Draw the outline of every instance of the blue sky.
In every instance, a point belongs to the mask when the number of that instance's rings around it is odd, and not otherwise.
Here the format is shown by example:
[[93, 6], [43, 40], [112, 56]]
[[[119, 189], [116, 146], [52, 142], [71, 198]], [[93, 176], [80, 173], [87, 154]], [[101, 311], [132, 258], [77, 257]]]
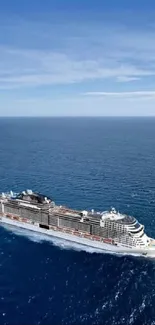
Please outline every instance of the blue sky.
[[0, 116], [87, 116], [130, 116], [155, 115], [155, 0], [150, 0], [66, 0], [29, 0], [25, 1], [17, 0], [1, 0], [0, 21]]

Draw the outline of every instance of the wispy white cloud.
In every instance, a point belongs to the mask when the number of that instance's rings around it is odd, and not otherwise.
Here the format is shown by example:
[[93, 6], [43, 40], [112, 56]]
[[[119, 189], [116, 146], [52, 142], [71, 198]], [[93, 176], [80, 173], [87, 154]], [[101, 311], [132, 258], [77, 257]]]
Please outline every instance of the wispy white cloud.
[[[113, 11], [113, 15], [105, 13], [97, 13], [97, 9], [91, 16], [85, 12], [67, 17], [69, 12], [43, 12], [31, 14], [25, 12], [20, 18], [16, 16], [7, 17], [0, 17], [0, 91], [1, 95], [0, 103], [4, 110], [4, 115], [17, 115], [144, 115], [155, 115], [155, 41], [155, 26], [151, 24], [145, 24], [145, 15], [141, 17], [134, 14], [128, 20], [128, 13], [124, 14]], [[91, 91], [96, 89], [105, 91]], [[117, 22], [115, 18], [119, 15]], [[76, 88], [73, 84], [77, 84]]]
[[120, 82], [129, 82], [133, 81], [140, 80], [141, 77], [139, 76], [135, 77], [137, 76], [133, 77], [135, 76], [119, 76], [118, 78], [117, 76], [117, 81]]
[[[43, 23], [29, 21], [25, 22], [21, 19], [15, 23], [11, 22], [6, 27], [4, 21], [1, 29], [7, 33], [11, 32], [13, 36], [6, 46], [0, 46], [0, 89], [6, 89], [47, 85], [52, 85], [69, 84], [95, 80], [99, 82], [109, 79], [116, 83], [131, 83], [133, 80], [135, 85], [138, 85], [139, 80], [150, 77], [155, 78], [155, 45], [154, 41], [155, 31], [153, 27], [147, 30], [131, 30], [124, 25], [114, 25], [100, 21], [93, 23], [89, 22], [80, 24], [70, 21], [64, 24], [54, 22], [53, 24], [48, 21]], [[14, 38], [14, 44], [10, 41]]]
[[126, 98], [132, 98], [139, 97], [140, 99], [143, 98], [147, 97], [155, 98], [155, 91], [136, 91], [120, 92], [99, 92], [95, 91], [97, 92], [87, 92], [82, 95], [88, 96], [101, 97], [109, 97]]
[[29, 50], [22, 50], [6, 48], [1, 48], [0, 55], [0, 88], [2, 89], [48, 85], [68, 84], [86, 81], [89, 80], [100, 80], [110, 78], [116, 82], [128, 82], [148, 76], [155, 76], [155, 69], [144, 69], [136, 66], [130, 63], [117, 62], [117, 60], [105, 57], [103, 58], [89, 59], [89, 57], [85, 59], [78, 59], [71, 55], [65, 53], [61, 53], [53, 51]]

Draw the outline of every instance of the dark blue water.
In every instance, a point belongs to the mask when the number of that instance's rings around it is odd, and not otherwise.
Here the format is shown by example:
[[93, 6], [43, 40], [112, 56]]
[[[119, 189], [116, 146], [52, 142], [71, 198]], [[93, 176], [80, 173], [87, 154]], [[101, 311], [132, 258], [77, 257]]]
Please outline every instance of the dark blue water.
[[[53, 197], [56, 202], [75, 208], [99, 209], [103, 210], [113, 206], [123, 212], [130, 213], [137, 217], [140, 222], [145, 224], [147, 233], [155, 238], [155, 119], [148, 118], [122, 119], [95, 118], [35, 119], [0, 119], [0, 191], [11, 190], [20, 191], [28, 188], [39, 191]], [[92, 250], [84, 251], [82, 247], [75, 245], [72, 250], [65, 241], [52, 241], [28, 232], [13, 231], [0, 227], [0, 324], [17, 325], [37, 324], [46, 325], [78, 325], [103, 324], [107, 325], [126, 324], [155, 324], [155, 261], [147, 258], [98, 253]]]

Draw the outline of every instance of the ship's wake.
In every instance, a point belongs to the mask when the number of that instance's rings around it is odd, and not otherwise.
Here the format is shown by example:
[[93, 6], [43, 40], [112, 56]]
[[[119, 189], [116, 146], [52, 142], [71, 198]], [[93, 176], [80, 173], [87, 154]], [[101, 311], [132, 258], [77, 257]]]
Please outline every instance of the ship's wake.
[[46, 241], [50, 243], [55, 246], [57, 246], [62, 249], [69, 249], [67, 250], [73, 249], [77, 251], [85, 251], [91, 253], [103, 253], [103, 250], [90, 247], [88, 247], [85, 245], [75, 243], [68, 240], [58, 238], [35, 232], [25, 229], [15, 227], [11, 225], [9, 225], [3, 224], [2, 227], [18, 236], [23, 236], [34, 242], [42, 244], [40, 243], [42, 243]]
[[[30, 230], [15, 227], [11, 225], [9, 225], [3, 224], [2, 226], [8, 231], [14, 233], [14, 234], [19, 236], [23, 236], [36, 243], [40, 243], [40, 244], [46, 241], [50, 243], [55, 246], [59, 247], [61, 249], [80, 251], [84, 251], [90, 253], [110, 254], [120, 256], [120, 257], [125, 256], [131, 256], [142, 257], [142, 256], [141, 254], [127, 253], [116, 252], [98, 249], [98, 248], [89, 247], [80, 243], [80, 244], [69, 241], [70, 240], [61, 239], [43, 234], [34, 232]], [[145, 256], [143, 256], [143, 257], [147, 257]]]

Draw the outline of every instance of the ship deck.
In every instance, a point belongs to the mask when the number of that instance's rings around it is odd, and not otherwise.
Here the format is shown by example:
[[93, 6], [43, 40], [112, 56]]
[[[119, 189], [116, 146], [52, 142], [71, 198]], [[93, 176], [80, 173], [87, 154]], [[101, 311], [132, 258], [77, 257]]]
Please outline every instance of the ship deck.
[[82, 217], [85, 223], [90, 222], [94, 224], [99, 224], [103, 214], [105, 220], [108, 219], [112, 220], [118, 223], [130, 225], [128, 224], [133, 224], [137, 221], [134, 217], [123, 214], [116, 213], [105, 211], [104, 213], [87, 211], [86, 215], [83, 214], [84, 211], [69, 208], [65, 206], [59, 206], [52, 203], [54, 202], [48, 203], [43, 203], [29, 202], [18, 199], [17, 198], [5, 197], [2, 195], [0, 195], [0, 201], [4, 201], [3, 202], [11, 207], [17, 207], [25, 204], [25, 208], [27, 205], [27, 208], [31, 210], [32, 209], [33, 211], [38, 209], [45, 213], [49, 214], [51, 216], [56, 217], [54, 216], [75, 220], [79, 222], [82, 221]]

